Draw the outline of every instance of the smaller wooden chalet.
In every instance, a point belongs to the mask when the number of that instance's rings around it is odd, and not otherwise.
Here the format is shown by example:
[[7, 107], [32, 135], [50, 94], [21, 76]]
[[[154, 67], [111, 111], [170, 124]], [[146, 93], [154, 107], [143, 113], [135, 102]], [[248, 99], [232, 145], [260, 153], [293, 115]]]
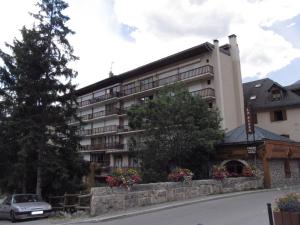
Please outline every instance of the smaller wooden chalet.
[[256, 166], [260, 172], [264, 177], [264, 183], [266, 188], [277, 187], [300, 184], [300, 143], [295, 142], [285, 137], [276, 134], [256, 126], [255, 129], [255, 133], [247, 136], [245, 128], [245, 124], [226, 133], [223, 143], [219, 145], [215, 156], [215, 160], [226, 167], [228, 171], [240, 174], [244, 166], [252, 164]]

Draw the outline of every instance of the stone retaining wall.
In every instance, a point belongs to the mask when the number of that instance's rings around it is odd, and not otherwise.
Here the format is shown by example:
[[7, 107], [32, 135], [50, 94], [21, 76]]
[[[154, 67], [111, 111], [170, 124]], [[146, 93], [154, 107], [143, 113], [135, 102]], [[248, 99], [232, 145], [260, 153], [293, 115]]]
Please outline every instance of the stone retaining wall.
[[210, 180], [194, 180], [191, 184], [187, 185], [177, 182], [153, 183], [148, 184], [134, 185], [129, 192], [124, 188], [118, 188], [102, 187], [92, 188], [91, 193], [92, 193], [91, 206], [91, 215], [94, 216], [106, 213], [124, 210], [130, 208], [139, 207], [161, 203], [189, 199], [207, 195], [224, 193], [257, 189], [263, 187], [263, 178], [249, 178], [241, 177], [239, 178], [227, 178], [222, 181]]
[[275, 159], [269, 161], [271, 177], [271, 187], [273, 188], [278, 187], [282, 187], [294, 185], [299, 185], [300, 183], [300, 168], [299, 161], [297, 160], [289, 160], [290, 166], [290, 170], [291, 174], [288, 178], [285, 173], [284, 162], [286, 161], [279, 159]]

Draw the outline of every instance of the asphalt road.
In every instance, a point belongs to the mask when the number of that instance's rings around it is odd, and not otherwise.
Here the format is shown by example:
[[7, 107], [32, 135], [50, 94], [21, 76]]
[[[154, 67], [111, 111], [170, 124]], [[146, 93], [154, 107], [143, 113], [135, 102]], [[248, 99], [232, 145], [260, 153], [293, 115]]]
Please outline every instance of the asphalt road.
[[[269, 225], [266, 203], [269, 202], [274, 202], [275, 199], [283, 194], [291, 191], [283, 190], [285, 191], [272, 191], [248, 194], [242, 196], [238, 196], [204, 202], [200, 202], [195, 204], [183, 206], [176, 208], [167, 209], [155, 212], [112, 220], [104, 222], [80, 223], [86, 225], [93, 225], [97, 224], [104, 225], [201, 225]], [[21, 222], [19, 224], [30, 225], [28, 224], [37, 225], [41, 225], [60, 224], [64, 222], [62, 221], [50, 219], [40, 219], [38, 220], [33, 220]], [[9, 221], [0, 220], [0, 225], [11, 224]], [[292, 191], [300, 193], [300, 189]], [[73, 223], [77, 220], [72, 220]]]
[[[273, 191], [271, 192], [265, 192], [223, 199], [209, 201], [181, 207], [164, 210], [157, 212], [109, 221], [97, 223], [103, 225], [199, 225], [197, 224], [206, 225], [269, 225], [266, 203], [271, 202], [277, 197], [282, 195], [283, 191]], [[91, 225], [95, 223], [85, 223], [85, 225]]]

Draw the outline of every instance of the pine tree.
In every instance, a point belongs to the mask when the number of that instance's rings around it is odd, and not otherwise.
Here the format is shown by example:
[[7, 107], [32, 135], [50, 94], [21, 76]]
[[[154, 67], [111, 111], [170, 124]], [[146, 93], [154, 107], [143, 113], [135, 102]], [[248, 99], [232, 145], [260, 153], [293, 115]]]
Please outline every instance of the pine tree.
[[132, 129], [144, 130], [130, 139], [131, 152], [141, 163], [141, 170], [144, 182], [150, 182], [165, 181], [169, 172], [176, 167], [187, 168], [192, 170], [195, 174], [195, 178], [203, 178], [207, 176], [207, 172], [209, 156], [214, 150], [216, 145], [223, 139], [223, 131], [220, 126], [221, 119], [217, 110], [208, 108], [207, 102], [198, 96], [194, 96], [183, 86], [179, 84], [175, 84], [162, 89], [154, 99], [132, 107], [127, 113], [129, 118], [129, 124]]
[[[14, 159], [7, 165], [2, 163], [3, 167], [10, 165], [12, 169], [8, 175], [3, 177], [2, 185], [9, 181], [11, 185], [7, 188], [26, 191], [34, 191], [38, 194], [56, 193], [75, 190], [77, 184], [81, 184], [81, 177], [84, 173], [84, 163], [77, 151], [79, 143], [79, 138], [76, 134], [75, 128], [67, 125], [68, 118], [76, 117], [76, 105], [75, 86], [71, 81], [76, 77], [77, 73], [68, 67], [68, 63], [77, 59], [73, 54], [73, 49], [68, 41], [67, 36], [75, 33], [65, 25], [69, 18], [62, 13], [69, 5], [62, 0], [40, 0], [37, 4], [40, 10], [37, 14], [31, 14], [36, 20], [35, 25], [30, 29], [23, 27], [21, 31], [22, 40], [15, 39], [12, 45], [6, 44], [11, 49], [11, 55], [0, 50], [0, 58], [4, 61], [4, 66], [0, 68], [0, 80], [1, 86], [0, 99], [3, 103], [4, 107], [0, 123], [6, 136], [0, 138], [2, 152], [9, 152], [8, 155]], [[21, 181], [19, 186], [14, 180]]]

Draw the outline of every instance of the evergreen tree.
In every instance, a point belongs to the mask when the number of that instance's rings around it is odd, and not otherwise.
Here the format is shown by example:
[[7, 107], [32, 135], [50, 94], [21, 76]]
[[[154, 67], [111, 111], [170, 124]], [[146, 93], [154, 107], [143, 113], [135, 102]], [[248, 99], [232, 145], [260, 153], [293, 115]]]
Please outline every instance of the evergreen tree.
[[129, 117], [129, 126], [134, 129], [145, 130], [138, 136], [132, 137], [130, 143], [132, 154], [136, 156], [141, 163], [141, 170], [144, 182], [150, 182], [165, 181], [169, 172], [176, 167], [187, 168], [191, 169], [195, 174], [196, 178], [200, 178], [207, 177], [209, 156], [215, 150], [215, 145], [221, 141], [223, 136], [223, 131], [220, 127], [220, 118], [217, 109], [209, 109], [207, 104], [201, 97], [190, 94], [187, 89], [180, 85], [176, 84], [164, 88], [154, 99], [139, 105], [131, 107], [127, 114]]
[[24, 26], [21, 31], [22, 40], [15, 39], [12, 45], [6, 44], [11, 50], [11, 54], [0, 51], [0, 58], [4, 61], [4, 66], [0, 67], [0, 81], [1, 85], [0, 100], [3, 106], [0, 121], [1, 130], [0, 145], [1, 160], [0, 165], [7, 174], [2, 174], [0, 184], [3, 189], [27, 192], [34, 191], [38, 194], [56, 194], [68, 191], [75, 191], [81, 184], [81, 178], [85, 171], [84, 163], [77, 151], [79, 142], [75, 127], [68, 126], [67, 122], [68, 118], [76, 117], [76, 104], [75, 87], [72, 83], [72, 79], [76, 77], [77, 73], [68, 67], [68, 63], [77, 59], [73, 54], [73, 49], [67, 40], [67, 36], [75, 33], [65, 25], [69, 18], [61, 12], [69, 6], [62, 0], [40, 0], [37, 4], [40, 10], [37, 14], [31, 14], [36, 20], [35, 26], [29, 29]]

